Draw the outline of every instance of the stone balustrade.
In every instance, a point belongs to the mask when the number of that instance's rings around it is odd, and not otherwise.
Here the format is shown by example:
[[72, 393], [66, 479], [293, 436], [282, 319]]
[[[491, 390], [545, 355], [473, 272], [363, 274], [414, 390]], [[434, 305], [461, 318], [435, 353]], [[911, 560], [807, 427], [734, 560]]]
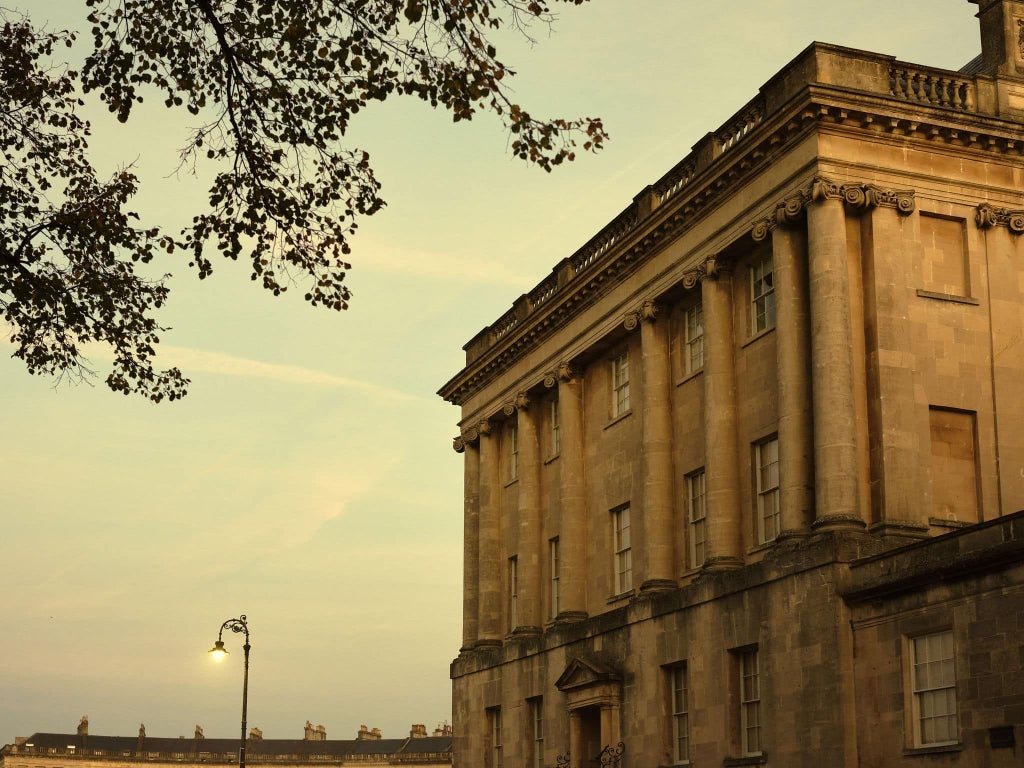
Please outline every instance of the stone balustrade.
[[965, 111], [975, 111], [975, 101], [973, 79], [958, 73], [897, 62], [889, 69], [890, 93], [897, 98]]

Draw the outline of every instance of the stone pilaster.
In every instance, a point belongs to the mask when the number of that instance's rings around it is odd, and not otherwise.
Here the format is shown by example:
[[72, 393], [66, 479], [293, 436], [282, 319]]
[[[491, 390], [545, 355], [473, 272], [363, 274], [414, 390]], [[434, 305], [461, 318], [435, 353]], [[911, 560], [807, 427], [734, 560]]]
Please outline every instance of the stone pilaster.
[[668, 327], [666, 320], [657, 321], [658, 307], [652, 302], [645, 302], [641, 309], [641, 338], [643, 369], [643, 495], [642, 500], [644, 559], [644, 580], [641, 585], [641, 591], [655, 591], [674, 588], [678, 585], [674, 575], [673, 526], [673, 501], [672, 424]]
[[704, 326], [705, 352], [703, 376], [705, 391], [704, 410], [707, 552], [704, 568], [710, 571], [738, 568], [743, 565], [741, 540], [737, 440], [737, 415], [733, 331], [732, 274], [710, 259], [700, 271]]
[[1024, 508], [1024, 473], [1015, 470], [1024, 465], [1024, 431], [1018, 426], [1024, 422], [1024, 400], [1020, 396], [1020, 361], [1024, 355], [1024, 292], [1020, 286], [1019, 270], [1024, 258], [1024, 210], [1014, 210], [983, 204], [976, 211], [975, 222], [983, 235], [989, 272], [988, 283], [993, 348], [999, 351], [992, 359], [993, 406], [997, 419], [995, 426], [995, 465], [1001, 470], [996, 473], [998, 480], [979, 477], [984, 497], [986, 484], [996, 487], [995, 498], [982, 510], [986, 519]]
[[462, 452], [464, 456], [464, 544], [463, 577], [463, 637], [460, 651], [467, 651], [473, 649], [479, 637], [479, 522], [480, 460], [478, 443], [479, 435], [475, 427], [454, 439], [454, 447], [457, 452]]
[[752, 234], [757, 242], [771, 236], [776, 304], [776, 342], [778, 393], [778, 426], [781, 517], [779, 539], [808, 534], [814, 518], [813, 448], [811, 398], [810, 333], [806, 238], [803, 225], [805, 200], [804, 195], [795, 195], [777, 207], [774, 218], [756, 225]]
[[516, 397], [516, 412], [519, 445], [518, 536], [517, 552], [518, 562], [518, 591], [517, 626], [512, 628], [514, 634], [541, 634], [542, 595], [540, 590], [541, 580], [541, 463], [537, 424], [539, 414], [537, 408], [531, 408], [530, 398], [523, 392]]
[[490, 422], [484, 420], [479, 425], [479, 456], [480, 478], [479, 503], [479, 552], [478, 639], [476, 643], [477, 647], [500, 645], [502, 636], [501, 625], [502, 608], [501, 597], [501, 566], [499, 534], [501, 482], [499, 460], [499, 431], [491, 429]]
[[560, 421], [559, 484], [561, 508], [559, 538], [561, 566], [560, 573], [560, 608], [556, 621], [561, 622], [578, 621], [587, 618], [585, 593], [586, 559], [586, 526], [585, 473], [583, 453], [583, 415], [582, 382], [578, 372], [566, 363], [561, 365], [551, 381], [557, 378]]
[[869, 399], [870, 449], [872, 520], [883, 526], [895, 522], [906, 535], [910, 525], [918, 526], [923, 536], [927, 531], [930, 505], [923, 504], [918, 483], [922, 470], [921, 461], [928, 455], [921, 453], [918, 425], [919, 418], [914, 389], [914, 360], [909, 322], [910, 286], [904, 281], [893, 281], [890, 276], [904, 273], [913, 256], [912, 248], [919, 247], [902, 218], [913, 211], [913, 196], [911, 192], [904, 207], [876, 206], [871, 209], [865, 245], [865, 300], [869, 307], [866, 314], [875, 320], [867, 329], [866, 347]]
[[816, 529], [863, 528], [864, 523], [859, 514], [858, 448], [855, 403], [851, 302], [843, 189], [819, 177], [812, 186], [812, 202], [808, 209], [809, 288], [811, 311], [811, 349], [814, 452]]

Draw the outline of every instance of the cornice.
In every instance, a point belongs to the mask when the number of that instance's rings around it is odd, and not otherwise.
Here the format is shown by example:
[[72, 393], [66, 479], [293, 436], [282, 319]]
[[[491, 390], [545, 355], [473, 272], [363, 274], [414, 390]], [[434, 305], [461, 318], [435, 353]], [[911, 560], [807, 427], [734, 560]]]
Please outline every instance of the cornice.
[[[1024, 151], [1019, 125], [979, 113], [948, 110], [823, 86], [808, 86], [800, 96], [775, 112], [703, 169], [675, 185], [646, 219], [639, 219], [628, 210], [615, 219], [620, 226], [584, 259], [577, 259], [578, 270], [567, 284], [556, 291], [452, 379], [438, 393], [457, 406], [572, 318], [599, 300], [648, 259], [689, 230], [738, 187], [766, 169], [771, 160], [808, 132], [830, 126], [876, 135], [938, 143], [992, 155], [1021, 155]], [[913, 192], [906, 190], [884, 190], [868, 183], [838, 185], [820, 177], [817, 193], [826, 199], [836, 193], [854, 211], [887, 205], [905, 216], [914, 210]], [[773, 219], [753, 225], [762, 239], [780, 222], [780, 214], [788, 224], [799, 218], [816, 191], [812, 188], [795, 192], [783, 200]], [[683, 283], [688, 289], [709, 274], [706, 262], [685, 273]], [[835, 103], [842, 100], [858, 102], [854, 105]]]

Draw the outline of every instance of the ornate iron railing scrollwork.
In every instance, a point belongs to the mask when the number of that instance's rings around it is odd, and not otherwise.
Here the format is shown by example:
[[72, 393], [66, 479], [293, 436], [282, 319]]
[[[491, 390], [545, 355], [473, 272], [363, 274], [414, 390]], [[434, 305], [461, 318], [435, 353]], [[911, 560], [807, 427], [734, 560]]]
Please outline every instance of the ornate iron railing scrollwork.
[[619, 742], [616, 746], [606, 745], [598, 755], [598, 760], [601, 768], [619, 768], [621, 764], [623, 754], [625, 751], [624, 742]]

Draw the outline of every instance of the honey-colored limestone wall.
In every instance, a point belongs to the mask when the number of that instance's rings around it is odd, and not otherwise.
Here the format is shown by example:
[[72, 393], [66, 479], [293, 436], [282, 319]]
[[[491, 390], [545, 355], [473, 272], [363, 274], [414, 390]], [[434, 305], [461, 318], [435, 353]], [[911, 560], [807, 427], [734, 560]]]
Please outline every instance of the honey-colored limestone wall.
[[[519, 422], [520, 460], [537, 464], [499, 482], [497, 516], [484, 515], [485, 479], [504, 471], [509, 452], [481, 449], [480, 580], [466, 584], [501, 620], [499, 647], [484, 632], [486, 608], [480, 607], [478, 643], [453, 663], [457, 766], [481, 768], [493, 757], [486, 712], [501, 710], [504, 765], [533, 764], [531, 702], [543, 696], [545, 765], [573, 750], [572, 767], [582, 766], [588, 743], [625, 741], [630, 766], [658, 766], [672, 762], [667, 666], [685, 662], [690, 684], [690, 759], [695, 764], [880, 765], [904, 752], [884, 736], [906, 688], [893, 688], [892, 666], [877, 680], [860, 659], [892, 652], [893, 637], [873, 633], [869, 603], [880, 617], [903, 598], [842, 599], [861, 573], [858, 558], [891, 550], [927, 558], [923, 550], [1024, 509], [1024, 168], [1017, 112], [1000, 103], [1008, 74], [991, 61], [981, 77], [918, 68], [877, 55], [815, 44], [765, 86], [758, 101], [698, 144], [692, 157], [635, 198], [631, 223], [584, 260], [562, 262], [558, 288], [535, 303], [517, 301], [515, 322], [492, 326], [472, 342], [466, 370], [443, 390], [462, 407], [461, 440], [471, 440], [482, 419], [503, 433]], [[761, 666], [762, 754], [740, 755], [737, 652], [757, 646]], [[930, 589], [929, 605], [952, 604], [958, 628], [988, 600], [1015, 611], [1015, 593], [960, 575], [956, 595]], [[753, 322], [752, 266], [771, 257], [775, 318], [760, 329]], [[616, 587], [613, 510], [629, 507], [632, 581], [627, 590]], [[704, 470], [706, 557], [694, 561], [687, 477]], [[519, 557], [520, 599], [532, 599], [527, 627], [510, 637], [508, 557]], [[963, 710], [965, 741], [943, 759], [962, 765], [989, 765], [980, 757], [974, 704]], [[699, 303], [703, 312], [703, 367], [691, 371], [686, 362], [686, 310]], [[758, 446], [777, 439], [777, 488], [758, 488]], [[628, 357], [630, 407], [614, 409], [613, 360]], [[555, 456], [549, 450], [551, 397], [559, 397], [564, 436], [575, 435]], [[551, 609], [551, 538], [560, 548], [560, 612]], [[764, 536], [758, 498], [780, 504], [777, 530]], [[957, 629], [957, 647], [989, 642], [985, 631]], [[484, 519], [490, 519], [501, 543], [485, 557]], [[1024, 12], [1017, 0], [984, 0], [987, 23], [997, 4]], [[886, 724], [877, 732], [858, 727], [877, 708]], [[995, 718], [991, 694], [983, 722]], [[502, 468], [484, 469], [485, 453]]]

